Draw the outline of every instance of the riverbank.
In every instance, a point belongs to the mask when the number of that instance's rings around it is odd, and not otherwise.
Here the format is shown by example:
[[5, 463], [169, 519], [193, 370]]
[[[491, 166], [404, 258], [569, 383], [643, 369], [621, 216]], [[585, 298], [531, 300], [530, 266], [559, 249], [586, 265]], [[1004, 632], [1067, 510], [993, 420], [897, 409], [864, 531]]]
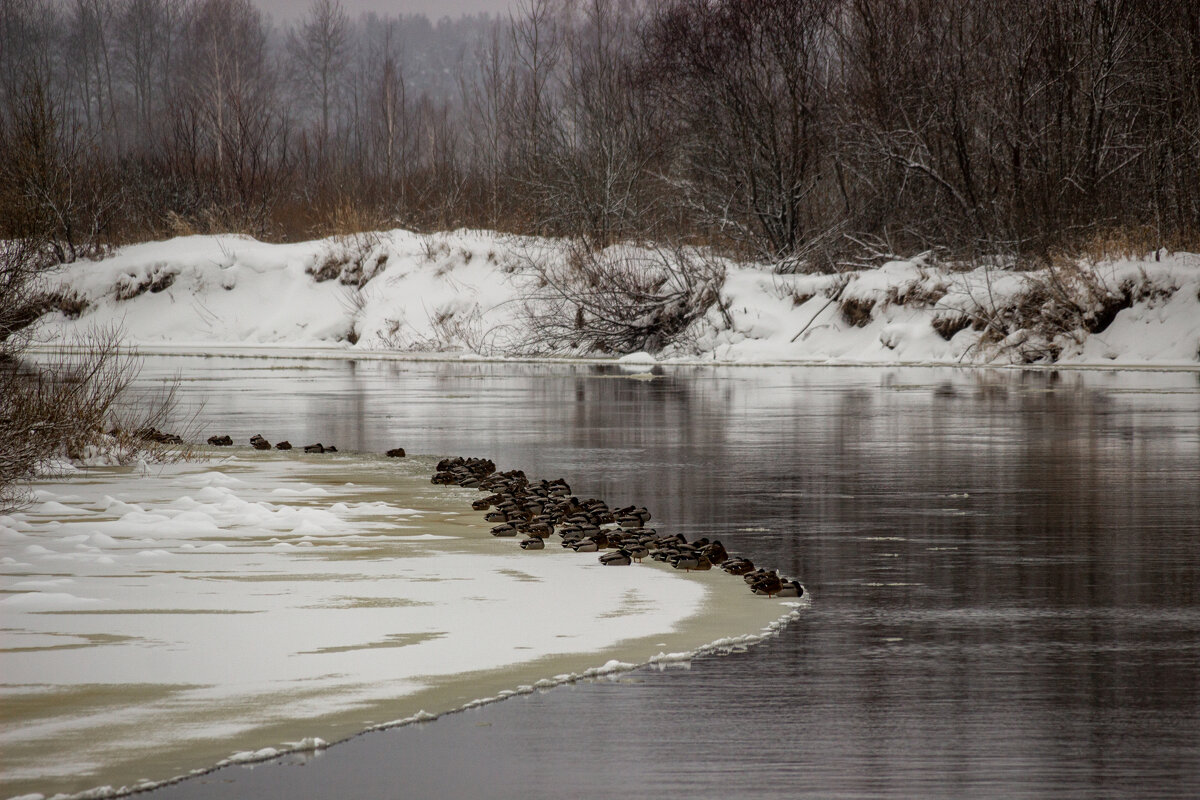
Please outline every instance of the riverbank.
[[[398, 230], [295, 244], [267, 244], [242, 236], [195, 236], [123, 247], [102, 260], [72, 263], [55, 275], [52, 308], [42, 319], [41, 337], [58, 342], [92, 326], [121, 327], [128, 341], [147, 352], [323, 351], [331, 357], [564, 358], [605, 356], [587, 348], [584, 334], [533, 347], [551, 304], [546, 295], [547, 269], [569, 269], [570, 249], [560, 241], [469, 231], [424, 235]], [[706, 264], [724, 275], [715, 303], [659, 350], [625, 358], [639, 363], [945, 365], [1200, 368], [1200, 255], [1158, 252], [1142, 258], [1061, 264], [1037, 271], [1013, 271], [1000, 262], [971, 265], [938, 262], [927, 254], [866, 269], [823, 275], [776, 274], [769, 265], [745, 265], [707, 257]], [[651, 269], [669, 255], [626, 246], [605, 251], [627, 267]]]

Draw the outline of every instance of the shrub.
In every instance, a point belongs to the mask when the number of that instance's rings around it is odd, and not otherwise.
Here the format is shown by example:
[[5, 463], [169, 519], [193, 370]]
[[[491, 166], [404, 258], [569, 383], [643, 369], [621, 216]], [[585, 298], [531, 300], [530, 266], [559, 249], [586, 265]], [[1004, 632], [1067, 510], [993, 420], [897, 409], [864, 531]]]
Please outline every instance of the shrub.
[[1076, 262], [1060, 262], [1023, 276], [1023, 289], [999, 301], [983, 303], [976, 297], [968, 313], [975, 329], [981, 332], [979, 343], [1009, 354], [1021, 364], [1056, 360], [1067, 343], [1080, 343], [1087, 334], [1101, 333], [1109, 327], [1120, 312], [1138, 302], [1152, 301], [1168, 296], [1177, 289], [1173, 286], [1163, 286], [1144, 276], [1141, 281], [1125, 280], [1118, 286], [1111, 286], [1094, 265]]
[[341, 284], [360, 288], [385, 268], [388, 257], [387, 252], [379, 250], [380, 238], [379, 233], [354, 233], [334, 237], [319, 260], [306, 270], [317, 283], [337, 279]]
[[842, 300], [840, 306], [842, 316], [849, 324], [855, 327], [865, 327], [873, 318], [871, 313], [875, 305], [875, 300], [850, 297]]
[[146, 273], [141, 275], [133, 274], [123, 275], [116, 288], [115, 295], [116, 300], [121, 301], [129, 300], [148, 292], [153, 293], [159, 293], [172, 286], [178, 274], [175, 270], [164, 265], [156, 265]]
[[539, 284], [524, 308], [529, 335], [520, 348], [532, 353], [621, 354], [643, 351], [654, 353], [673, 345], [684, 345], [692, 325], [720, 303], [720, 290], [725, 280], [725, 268], [718, 260], [693, 249], [660, 247], [647, 249], [618, 246], [596, 251], [577, 241], [561, 252], [526, 256], [525, 263]]
[[944, 340], [949, 341], [958, 333], [973, 324], [971, 318], [965, 314], [945, 314], [937, 315], [932, 319], [931, 324], [934, 329]]
[[56, 460], [82, 458], [101, 450], [123, 461], [141, 454], [163, 457], [174, 451], [175, 445], [143, 439], [137, 432], [165, 424], [174, 406], [173, 386], [158, 399], [128, 399], [127, 389], [138, 373], [139, 361], [120, 345], [119, 331], [98, 331], [57, 349], [37, 363], [27, 358], [32, 329], [29, 308], [44, 310], [48, 304], [71, 302], [68, 296], [41, 294], [42, 272], [50, 262], [43, 248], [28, 240], [10, 240], [0, 243], [0, 357], [0, 513], [20, 505], [28, 498], [27, 484]]

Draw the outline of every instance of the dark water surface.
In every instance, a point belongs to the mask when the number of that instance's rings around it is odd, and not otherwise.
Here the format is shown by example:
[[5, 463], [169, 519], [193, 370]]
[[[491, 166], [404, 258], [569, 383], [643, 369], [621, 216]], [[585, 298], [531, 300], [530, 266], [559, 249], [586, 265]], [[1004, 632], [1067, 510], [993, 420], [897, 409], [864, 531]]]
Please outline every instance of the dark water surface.
[[719, 538], [733, 551], [801, 577], [813, 597], [813, 607], [779, 637], [742, 654], [696, 659], [690, 669], [640, 670], [615, 681], [565, 687], [449, 716], [429, 724], [363, 736], [316, 756], [216, 773], [155, 792], [157, 800], [192, 798], [624, 797], [1017, 798], [1200, 798], [1200, 376], [1194, 373], [1009, 372], [862, 368], [670, 368], [650, 382], [591, 365], [466, 364], [149, 358], [144, 380], [182, 372], [185, 403], [204, 395], [205, 434], [227, 433], [375, 451], [403, 445], [410, 453], [484, 455], [538, 477], [567, 477], [578, 495], [649, 506], [659, 530]]

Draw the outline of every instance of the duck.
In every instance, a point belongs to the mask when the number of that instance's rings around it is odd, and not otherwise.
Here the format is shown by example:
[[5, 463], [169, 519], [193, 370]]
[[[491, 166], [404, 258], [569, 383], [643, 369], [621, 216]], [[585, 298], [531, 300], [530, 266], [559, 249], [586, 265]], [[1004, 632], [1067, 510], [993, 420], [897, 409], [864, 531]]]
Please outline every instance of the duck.
[[706, 555], [713, 564], [721, 564], [728, 559], [728, 554], [725, 548], [718, 539], [706, 545], [701, 551]]
[[[751, 560], [731, 555], [720, 541], [702, 538], [690, 543], [682, 534], [662, 535], [648, 525], [652, 515], [646, 507], [633, 505], [613, 509], [600, 498], [581, 499], [573, 494], [565, 479], [531, 481], [523, 471], [496, 472], [494, 463], [486, 459], [459, 457], [440, 461], [431, 483], [476, 487], [491, 494], [471, 503], [472, 509], [485, 512], [484, 519], [497, 524], [490, 530], [494, 536], [514, 537], [520, 532], [522, 550], [544, 550], [546, 538], [556, 533], [562, 538], [562, 545], [583, 553], [612, 549], [598, 557], [602, 565], [628, 565], [650, 557], [686, 571], [709, 570], [716, 564], [730, 574], [741, 575], [754, 594], [772, 597], [803, 597], [806, 591], [797, 579], [781, 577], [777, 571], [756, 568]], [[305, 450], [335, 452], [334, 448], [315, 445]], [[256, 435], [255, 440], [267, 445], [266, 440]]]
[[777, 574], [772, 573], [753, 583], [751, 586], [752, 591], [757, 595], [764, 595], [770, 598], [781, 591], [783, 587], [782, 581]]
[[620, 549], [613, 552], [606, 553], [600, 556], [599, 560], [602, 565], [609, 566], [617, 566], [630, 565], [632, 561], [632, 557], [628, 550]]
[[682, 553], [670, 561], [673, 567], [677, 569], [683, 569], [688, 572], [695, 570], [699, 571], [711, 569], [712, 564], [707, 557], [697, 553]]
[[774, 595], [778, 597], [802, 597], [804, 594], [804, 587], [796, 580], [793, 579], [783, 582], [780, 589]]
[[768, 570], [760, 568], [743, 574], [744, 581], [748, 584], [752, 584], [765, 578], [772, 577], [778, 578], [777, 572], [773, 570]]
[[639, 563], [648, 555], [650, 551], [646, 545], [639, 543], [626, 545], [623, 549], [628, 552], [633, 560]]
[[745, 575], [755, 569], [753, 563], [748, 559], [740, 557], [735, 557], [727, 560], [721, 564], [722, 569], [734, 576]]

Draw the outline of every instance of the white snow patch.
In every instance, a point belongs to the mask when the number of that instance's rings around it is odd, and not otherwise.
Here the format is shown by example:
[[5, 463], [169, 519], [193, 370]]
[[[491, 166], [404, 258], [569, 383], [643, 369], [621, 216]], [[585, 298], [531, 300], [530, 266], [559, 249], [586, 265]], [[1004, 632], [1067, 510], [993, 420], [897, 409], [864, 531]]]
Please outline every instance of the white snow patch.
[[[319, 486], [295, 480], [289, 460], [230, 457], [220, 470], [193, 464], [166, 465], [149, 474], [107, 467], [90, 471], [86, 481], [41, 482], [34, 505], [0, 520], [5, 535], [17, 538], [21, 559], [5, 556], [3, 627], [21, 631], [21, 646], [0, 653], [6, 700], [83, 687], [142, 687], [98, 709], [64, 704], [0, 732], [1, 776], [90, 774], [158, 748], [184, 749], [241, 735], [267, 722], [305, 726], [376, 703], [409, 696], [447, 678], [524, 664], [553, 656], [614, 650], [618, 644], [671, 632], [700, 608], [709, 591], [700, 581], [659, 569], [604, 570], [568, 551], [531, 557], [493, 538], [457, 496], [419, 510], [381, 501], [378, 492], [344, 484], [346, 463], [308, 467], [329, 476]], [[633, 668], [637, 661], [610, 659], [579, 674], [565, 673], [472, 700], [474, 706], [586, 678], [601, 678]], [[311, 737], [294, 742], [256, 742], [228, 757], [229, 763], [253, 762], [292, 750], [324, 746]], [[455, 534], [410, 530], [417, 513], [454, 525]], [[613, 599], [634, 593], [646, 601], [618, 616], [608, 615]], [[56, 758], [33, 761], [7, 752], [16, 741], [23, 752], [56, 747]], [[474, 529], [486, 552], [460, 546]], [[437, 715], [423, 712], [387, 725], [433, 720]], [[546, 603], [545, 597], [570, 595], [572, 603]]]
[[[456, 353], [459, 357], [502, 356], [524, 337], [522, 307], [536, 276], [526, 268], [529, 251], [552, 257], [562, 249], [555, 241], [467, 230], [425, 235], [396, 230], [365, 236], [360, 246], [366, 282], [360, 289], [334, 280], [316, 281], [310, 270], [356, 246], [338, 238], [293, 244], [265, 244], [243, 236], [194, 236], [128, 246], [99, 261], [81, 261], [63, 268], [58, 280], [90, 304], [75, 321], [54, 312], [43, 320], [48, 335], [67, 334], [94, 325], [121, 324], [129, 339], [144, 350], [194, 351], [305, 348], [308, 355], [386, 357], [398, 353]], [[1016, 330], [1002, 346], [971, 326], [951, 334], [949, 341], [933, 327], [934, 320], [961, 313], [977, 321], [1050, 276], [1046, 272], [1019, 273], [985, 265], [965, 272], [931, 264], [926, 255], [838, 275], [780, 275], [763, 266], [728, 263], [722, 298], [728, 317], [714, 309], [688, 331], [695, 347], [621, 356], [619, 366], [640, 372], [657, 363], [1005, 364], [1035, 359], [1042, 350], [1057, 353], [1059, 364], [1196, 367], [1200, 362], [1200, 255], [1162, 255], [1105, 262], [1089, 268], [1099, 288], [1129, 295], [1129, 303], [1100, 331], [1067, 330], [1042, 341], [1039, 331]], [[118, 291], [167, 272], [176, 276], [170, 288], [117, 301]], [[847, 300], [856, 304], [857, 317], [843, 312]]]

